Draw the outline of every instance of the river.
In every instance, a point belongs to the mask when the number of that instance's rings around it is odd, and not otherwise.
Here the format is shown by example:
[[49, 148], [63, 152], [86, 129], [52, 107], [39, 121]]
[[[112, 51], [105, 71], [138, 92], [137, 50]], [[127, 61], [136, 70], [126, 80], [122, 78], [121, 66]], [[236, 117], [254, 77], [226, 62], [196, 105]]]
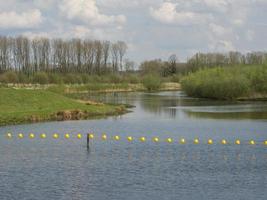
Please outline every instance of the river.
[[[95, 100], [112, 103], [127, 103], [135, 106], [130, 113], [120, 116], [92, 120], [53, 122], [0, 127], [0, 199], [38, 199], [42, 200], [49, 199], [100, 199], [122, 200], [179, 199], [267, 199], [267, 147], [262, 144], [267, 138], [267, 102], [229, 102], [190, 98], [179, 92], [139, 93], [132, 93], [86, 94], [80, 95], [85, 99], [89, 98]], [[31, 132], [36, 134], [47, 133], [47, 139], [36, 138], [32, 139], [27, 138], [21, 139], [15, 137], [11, 139], [4, 138], [7, 131], [16, 134], [21, 132], [27, 134]], [[80, 139], [74, 138], [77, 133], [87, 133], [92, 131], [96, 137], [90, 141], [90, 150], [86, 149], [86, 138]], [[102, 141], [100, 137], [104, 131], [107, 135], [107, 141]], [[60, 134], [60, 139], [53, 139], [52, 134], [56, 132]], [[64, 133], [71, 133], [71, 138], [66, 140], [63, 136]], [[119, 134], [121, 141], [115, 141], [111, 137]], [[142, 143], [137, 139], [144, 135], [147, 141]], [[157, 143], [151, 141], [156, 135], [161, 141]], [[223, 138], [230, 144], [226, 145], [219, 144]], [[178, 141], [182, 138], [186, 139], [186, 144], [182, 145]], [[126, 136], [133, 136], [133, 142], [128, 142]], [[207, 145], [207, 141], [210, 137], [213, 141], [213, 145]], [[248, 145], [249, 140], [254, 140], [257, 145]], [[234, 145], [236, 139], [241, 140], [241, 145]], [[192, 144], [195, 138], [199, 138], [199, 144]], [[164, 142], [168, 138], [173, 138], [173, 143]]]

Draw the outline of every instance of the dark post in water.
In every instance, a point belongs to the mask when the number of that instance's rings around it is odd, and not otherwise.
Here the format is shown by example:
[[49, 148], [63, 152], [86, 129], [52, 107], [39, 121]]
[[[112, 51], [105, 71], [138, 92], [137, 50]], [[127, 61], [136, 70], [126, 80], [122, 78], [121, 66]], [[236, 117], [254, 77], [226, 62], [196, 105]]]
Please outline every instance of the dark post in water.
[[87, 149], [89, 149], [89, 144], [90, 140], [89, 133], [87, 135]]

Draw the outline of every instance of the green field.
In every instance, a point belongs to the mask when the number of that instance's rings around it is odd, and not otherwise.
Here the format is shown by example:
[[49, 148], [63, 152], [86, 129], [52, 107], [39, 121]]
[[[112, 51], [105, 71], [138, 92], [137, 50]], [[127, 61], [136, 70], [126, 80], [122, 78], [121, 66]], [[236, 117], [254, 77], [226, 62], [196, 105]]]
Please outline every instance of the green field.
[[99, 116], [112, 115], [120, 114], [125, 112], [126, 110], [124, 106], [120, 106], [99, 104], [93, 104], [80, 102], [58, 94], [52, 92], [41, 90], [18, 89], [4, 88], [0, 88], [0, 125], [17, 124], [19, 123], [32, 122], [53, 120], [76, 119], [80, 119]]

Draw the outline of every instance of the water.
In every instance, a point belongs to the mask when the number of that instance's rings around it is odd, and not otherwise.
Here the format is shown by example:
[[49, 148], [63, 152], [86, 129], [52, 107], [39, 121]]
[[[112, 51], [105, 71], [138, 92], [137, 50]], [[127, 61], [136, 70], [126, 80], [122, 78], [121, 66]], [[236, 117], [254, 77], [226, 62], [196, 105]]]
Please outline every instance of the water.
[[[82, 95], [83, 98], [87, 98], [116, 103], [128, 103], [136, 106], [131, 113], [122, 116], [96, 120], [53, 122], [26, 125], [10, 126], [0, 128], [0, 199], [97, 199], [128, 200], [143, 199], [254, 199], [267, 199], [267, 147], [260, 144], [267, 139], [267, 102], [225, 102], [193, 99], [185, 96], [179, 92], [162, 92], [160, 93], [128, 93], [93, 95]], [[48, 139], [17, 139], [7, 140], [4, 136], [6, 132], [17, 133], [21, 132], [26, 133], [32, 132], [39, 134], [44, 132], [48, 134]], [[98, 139], [91, 141], [91, 148], [87, 151], [85, 138], [79, 140], [74, 138], [77, 132], [86, 133], [93, 130]], [[108, 136], [121, 135], [122, 141], [109, 140], [102, 142], [99, 138], [102, 132], [106, 132]], [[157, 136], [162, 140], [172, 136], [176, 143], [168, 144], [166, 142], [154, 143], [150, 141], [153, 136]], [[132, 136], [136, 139], [141, 136], [146, 136], [149, 141], [143, 143], [136, 141], [130, 143], [126, 141], [126, 136]], [[62, 134], [59, 140], [52, 139], [53, 132], [64, 133], [71, 133], [72, 139], [66, 140]], [[233, 144], [225, 146], [218, 144], [221, 139], [226, 139]], [[180, 145], [177, 141], [183, 137], [187, 140], [187, 145]], [[256, 140], [257, 146], [244, 144], [251, 139]], [[192, 140], [198, 136], [201, 144], [197, 145], [192, 144]], [[205, 144], [208, 138], [213, 138], [215, 145], [210, 145]], [[232, 143], [239, 138], [242, 144], [237, 146]]]

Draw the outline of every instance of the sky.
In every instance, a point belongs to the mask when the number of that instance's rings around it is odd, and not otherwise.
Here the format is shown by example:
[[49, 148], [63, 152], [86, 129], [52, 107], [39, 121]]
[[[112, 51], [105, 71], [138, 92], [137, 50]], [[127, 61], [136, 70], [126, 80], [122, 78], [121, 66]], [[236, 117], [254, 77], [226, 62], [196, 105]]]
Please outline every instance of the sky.
[[128, 45], [127, 57], [139, 63], [144, 60], [160, 58], [166, 60], [172, 54], [176, 54], [180, 61], [185, 61], [194, 54], [198, 52], [216, 52], [239, 51], [244, 53], [251, 51], [267, 51], [267, 0], [0, 0], [0, 35], [6, 35], [10, 36], [23, 35], [28, 37], [71, 38], [75, 37], [104, 40], [109, 40], [113, 42], [120, 40], [125, 41]]

